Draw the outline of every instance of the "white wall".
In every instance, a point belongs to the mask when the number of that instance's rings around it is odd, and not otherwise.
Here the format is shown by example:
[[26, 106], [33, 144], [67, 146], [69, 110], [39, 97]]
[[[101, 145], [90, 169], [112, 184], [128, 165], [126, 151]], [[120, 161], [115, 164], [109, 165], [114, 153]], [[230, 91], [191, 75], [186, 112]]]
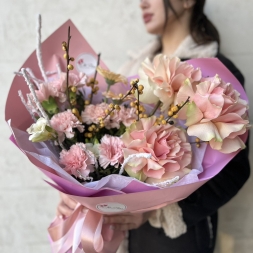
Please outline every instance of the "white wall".
[[[1, 114], [0, 131], [1, 144], [0, 151], [0, 253], [30, 253], [34, 252], [39, 253], [50, 252], [46, 233], [46, 229], [55, 212], [55, 208], [59, 195], [42, 181], [43, 175], [29, 163], [25, 156], [20, 153], [8, 140], [10, 132], [4, 120], [4, 113], [5, 101], [13, 76], [13, 71], [17, 70], [35, 48], [35, 36], [36, 14], [41, 12], [43, 19], [43, 39], [48, 36], [70, 17], [97, 52], [102, 52], [104, 62], [112, 69], [116, 70], [126, 59], [125, 52], [129, 49], [137, 49], [146, 44], [150, 37], [145, 34], [138, 7], [139, 1], [129, 1], [110, 0], [104, 1], [84, 0], [80, 1], [54, 0], [35, 1], [31, 0], [0, 0], [0, 92], [1, 96], [0, 105]], [[246, 86], [249, 97], [253, 100], [252, 79], [252, 71], [253, 49], [252, 45], [253, 35], [252, 25], [253, 1], [247, 0], [208, 0], [207, 5], [207, 11], [210, 17], [219, 28], [222, 38], [222, 51], [234, 61], [242, 71], [247, 81]], [[232, 201], [222, 208], [220, 218], [219, 253], [247, 253], [252, 252], [253, 244], [253, 204], [252, 200], [253, 186], [251, 178], [242, 190]], [[250, 114], [252, 121], [253, 111], [252, 104]]]

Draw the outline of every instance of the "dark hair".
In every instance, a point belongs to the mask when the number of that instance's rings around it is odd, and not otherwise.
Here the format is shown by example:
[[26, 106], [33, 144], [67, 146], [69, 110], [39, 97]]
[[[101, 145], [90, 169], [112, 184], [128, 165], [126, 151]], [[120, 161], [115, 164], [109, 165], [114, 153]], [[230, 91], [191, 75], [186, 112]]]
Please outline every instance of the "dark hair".
[[[220, 39], [218, 30], [216, 28], [204, 13], [204, 10], [205, 0], [196, 0], [196, 2], [194, 6], [190, 23], [190, 33], [194, 40], [198, 45], [207, 44], [210, 42], [215, 41], [220, 45]], [[178, 16], [176, 12], [170, 2], [170, 0], [163, 0], [164, 4], [166, 20], [165, 26], [166, 25], [168, 18], [168, 11], [170, 8], [177, 18]]]

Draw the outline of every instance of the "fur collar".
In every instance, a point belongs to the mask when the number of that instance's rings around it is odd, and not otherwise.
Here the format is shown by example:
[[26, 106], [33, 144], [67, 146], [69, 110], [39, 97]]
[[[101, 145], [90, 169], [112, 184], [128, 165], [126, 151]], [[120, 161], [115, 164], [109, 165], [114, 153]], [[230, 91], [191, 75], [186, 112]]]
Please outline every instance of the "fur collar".
[[[176, 50], [173, 55], [169, 55], [171, 56], [169, 57], [176, 56], [180, 58], [195, 58], [210, 57], [214, 57], [217, 55], [218, 51], [218, 43], [216, 42], [210, 42], [209, 44], [201, 45], [197, 45], [195, 41], [193, 39], [191, 35], [188, 35], [181, 43]], [[157, 50], [159, 49], [160, 45], [160, 43], [158, 39], [154, 39], [156, 40], [151, 41], [145, 48], [138, 53], [130, 52], [128, 52], [129, 56], [133, 59], [141, 58], [143, 59], [147, 57], [152, 57]]]

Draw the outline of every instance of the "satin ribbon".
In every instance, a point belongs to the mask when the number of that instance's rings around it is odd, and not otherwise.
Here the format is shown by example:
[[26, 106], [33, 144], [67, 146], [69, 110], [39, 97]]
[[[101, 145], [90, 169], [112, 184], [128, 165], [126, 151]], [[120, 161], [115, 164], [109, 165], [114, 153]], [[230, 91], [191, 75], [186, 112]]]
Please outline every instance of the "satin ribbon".
[[[93, 211], [85, 208], [79, 204], [70, 216], [63, 220], [63, 219], [56, 218], [54, 222], [49, 226], [48, 231], [52, 241], [51, 245], [54, 253], [94, 253], [101, 252], [104, 246], [104, 240], [102, 235], [103, 219], [103, 215]], [[106, 232], [108, 242], [112, 237], [112, 230], [110, 237]]]
[[[48, 230], [50, 236], [52, 249], [54, 253], [94, 253], [105, 252], [107, 253], [115, 251], [119, 245], [119, 243], [124, 237], [124, 233], [118, 232], [114, 235], [112, 230], [110, 229], [110, 225], [103, 225], [103, 215], [101, 214], [86, 208], [79, 203], [71, 215], [65, 219], [56, 218], [50, 226]], [[158, 209], [168, 204], [163, 202], [163, 204], [150, 208], [137, 210], [132, 213], [139, 212], [145, 212], [151, 210]]]

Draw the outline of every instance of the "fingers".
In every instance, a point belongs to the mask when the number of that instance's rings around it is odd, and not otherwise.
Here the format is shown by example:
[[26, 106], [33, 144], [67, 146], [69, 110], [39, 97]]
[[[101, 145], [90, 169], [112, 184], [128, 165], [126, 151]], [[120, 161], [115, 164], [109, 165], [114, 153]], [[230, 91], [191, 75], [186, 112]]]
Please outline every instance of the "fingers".
[[65, 205], [69, 207], [71, 209], [75, 209], [75, 208], [77, 204], [77, 202], [69, 197], [68, 195], [61, 193], [60, 192], [60, 196]]
[[74, 209], [71, 208], [66, 205], [65, 204], [62, 200], [58, 205], [57, 208], [57, 216], [60, 218], [68, 217], [72, 213]]
[[132, 229], [136, 229], [138, 226], [136, 224], [132, 223], [128, 223], [126, 224], [115, 224], [111, 225], [111, 229], [118, 231], [127, 231]]
[[118, 215], [120, 216], [105, 216], [103, 222], [104, 220], [104, 224], [108, 224], [123, 223], [131, 223], [132, 217], [133, 216], [122, 215]]
[[128, 214], [124, 215], [106, 216], [104, 216], [104, 224], [111, 224], [111, 229], [121, 231], [125, 231], [138, 228], [142, 223], [142, 215], [127, 215]]
[[111, 228], [115, 230], [125, 231], [138, 228], [139, 227], [148, 220], [148, 218], [152, 215], [153, 211], [149, 211], [151, 212], [142, 213], [138, 213], [130, 214], [132, 213], [122, 214], [118, 215], [104, 216], [104, 224], [111, 224]]
[[57, 216], [60, 218], [69, 217], [67, 216], [71, 215], [77, 204], [77, 202], [69, 197], [68, 195], [61, 193], [60, 194], [61, 200], [57, 207]]

